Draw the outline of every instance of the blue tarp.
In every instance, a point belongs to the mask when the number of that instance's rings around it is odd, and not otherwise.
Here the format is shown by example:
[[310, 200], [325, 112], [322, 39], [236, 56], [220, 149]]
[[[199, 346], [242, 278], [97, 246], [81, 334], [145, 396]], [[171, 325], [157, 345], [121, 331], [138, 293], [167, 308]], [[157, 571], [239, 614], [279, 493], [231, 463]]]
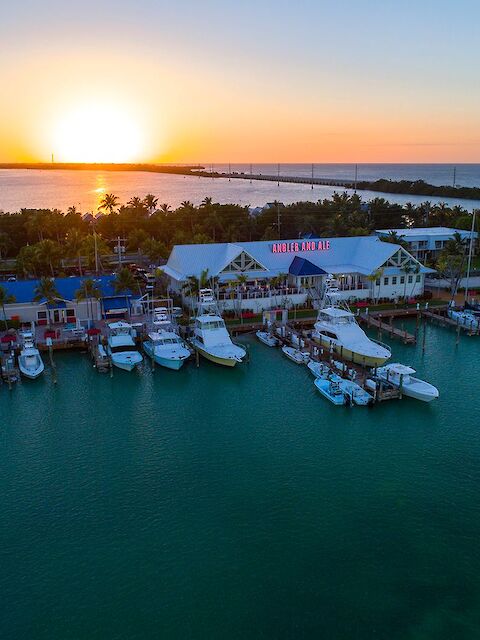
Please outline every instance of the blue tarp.
[[[76, 292], [81, 286], [83, 281], [87, 279], [93, 279], [97, 287], [101, 292], [103, 296], [115, 296], [115, 290], [114, 285], [115, 277], [111, 275], [107, 276], [94, 276], [90, 278], [84, 277], [56, 278], [54, 282], [55, 286], [60, 298], [67, 300], [74, 300]], [[39, 284], [39, 280], [20, 280], [13, 282], [0, 282], [1, 286], [6, 289], [7, 293], [14, 296], [17, 303], [27, 303], [32, 302], [35, 296], [36, 288]], [[131, 295], [130, 290], [126, 294]]]
[[113, 297], [106, 298], [102, 298], [102, 303], [105, 314], [106, 312], [124, 309], [129, 309], [129, 298], [125, 295]]
[[304, 276], [321, 275], [325, 275], [326, 271], [317, 266], [305, 258], [302, 258], [298, 256], [295, 256], [290, 265], [289, 270], [289, 274], [296, 276]]

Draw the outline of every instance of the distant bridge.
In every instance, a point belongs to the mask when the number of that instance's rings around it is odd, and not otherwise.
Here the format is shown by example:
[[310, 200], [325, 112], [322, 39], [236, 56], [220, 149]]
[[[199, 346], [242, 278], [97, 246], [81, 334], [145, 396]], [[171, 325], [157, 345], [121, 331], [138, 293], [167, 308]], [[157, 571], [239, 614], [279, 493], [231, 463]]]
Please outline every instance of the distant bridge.
[[260, 180], [281, 183], [290, 183], [314, 185], [332, 186], [336, 186], [345, 188], [354, 189], [356, 185], [354, 180], [344, 180], [338, 179], [317, 177], [295, 176], [274, 175], [253, 173], [223, 172], [196, 171], [194, 175], [201, 175], [202, 177], [238, 179], [249, 180]]

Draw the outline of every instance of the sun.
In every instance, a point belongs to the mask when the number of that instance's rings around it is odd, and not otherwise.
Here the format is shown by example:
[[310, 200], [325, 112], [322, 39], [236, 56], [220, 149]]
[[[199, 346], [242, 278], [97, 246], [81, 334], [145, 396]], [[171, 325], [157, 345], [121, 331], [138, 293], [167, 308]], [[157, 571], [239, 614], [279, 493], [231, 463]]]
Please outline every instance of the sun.
[[57, 160], [63, 162], [110, 162], [114, 163], [139, 161], [144, 149], [142, 132], [139, 120], [126, 109], [116, 105], [98, 104], [86, 104], [74, 108], [60, 117], [54, 128], [54, 153]]

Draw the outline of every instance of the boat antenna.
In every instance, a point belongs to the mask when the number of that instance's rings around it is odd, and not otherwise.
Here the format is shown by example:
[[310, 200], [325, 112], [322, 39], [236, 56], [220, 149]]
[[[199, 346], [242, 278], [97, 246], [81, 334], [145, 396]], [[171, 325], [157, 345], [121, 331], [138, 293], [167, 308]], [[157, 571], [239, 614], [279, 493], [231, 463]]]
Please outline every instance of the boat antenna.
[[472, 222], [470, 238], [469, 252], [468, 256], [467, 273], [465, 285], [464, 302], [465, 303], [467, 302], [469, 282], [471, 266], [473, 247], [475, 228], [475, 222], [477, 210], [475, 208], [472, 213]]

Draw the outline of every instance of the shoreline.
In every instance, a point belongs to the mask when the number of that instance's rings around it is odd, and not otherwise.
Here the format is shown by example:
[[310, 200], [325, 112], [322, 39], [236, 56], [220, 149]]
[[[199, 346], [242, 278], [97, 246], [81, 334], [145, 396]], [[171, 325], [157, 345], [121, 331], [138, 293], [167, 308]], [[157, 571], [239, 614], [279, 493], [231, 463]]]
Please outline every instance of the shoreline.
[[282, 175], [251, 174], [234, 171], [226, 172], [210, 171], [201, 165], [164, 165], [137, 163], [53, 163], [0, 163], [0, 170], [35, 170], [58, 171], [95, 171], [118, 172], [136, 172], [157, 173], [173, 175], [192, 176], [211, 179], [216, 178], [298, 184], [309, 184], [323, 186], [339, 187], [347, 190], [366, 191], [382, 194], [387, 194], [405, 196], [452, 198], [468, 201], [480, 200], [480, 187], [455, 187], [447, 185], [434, 185], [421, 180], [392, 180], [384, 178], [372, 181], [360, 181], [315, 177], [306, 177]]

